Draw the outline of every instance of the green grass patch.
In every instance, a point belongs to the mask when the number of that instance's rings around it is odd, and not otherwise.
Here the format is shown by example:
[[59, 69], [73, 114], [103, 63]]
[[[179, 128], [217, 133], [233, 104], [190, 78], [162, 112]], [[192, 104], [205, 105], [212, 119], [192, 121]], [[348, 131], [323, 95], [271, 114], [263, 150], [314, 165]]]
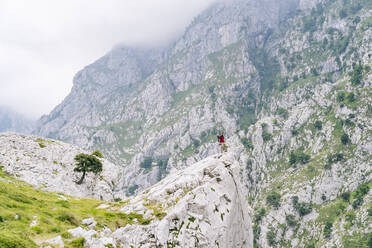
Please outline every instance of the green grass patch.
[[[128, 224], [148, 224], [149, 220], [143, 218], [141, 214], [134, 213], [126, 214], [119, 212], [112, 212], [106, 209], [96, 209], [103, 201], [91, 199], [83, 199], [67, 197], [67, 200], [60, 200], [57, 194], [36, 189], [26, 183], [15, 179], [7, 175], [0, 170], [0, 189], [0, 247], [8, 248], [31, 248], [36, 247], [35, 240], [42, 241], [62, 234], [67, 235], [66, 230], [77, 227], [80, 224], [82, 219], [92, 217], [97, 221], [97, 227], [101, 227], [106, 226], [113, 230]], [[30, 224], [34, 219], [38, 224], [30, 229]], [[117, 203], [105, 203], [113, 205]]]

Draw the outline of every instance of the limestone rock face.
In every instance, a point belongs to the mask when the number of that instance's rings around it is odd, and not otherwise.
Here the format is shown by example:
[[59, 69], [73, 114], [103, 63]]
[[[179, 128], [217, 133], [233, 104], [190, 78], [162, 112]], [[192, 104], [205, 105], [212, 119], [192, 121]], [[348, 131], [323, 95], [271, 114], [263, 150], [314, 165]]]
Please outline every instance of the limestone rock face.
[[[130, 200], [127, 206], [121, 209], [128, 214], [134, 210], [142, 210], [146, 214], [156, 215], [158, 211], [164, 211], [167, 215], [162, 219], [154, 222], [147, 226], [135, 227], [129, 226], [116, 230], [113, 235], [118, 238], [125, 246], [136, 245], [134, 246], [152, 247], [147, 240], [154, 240], [154, 244], [162, 246], [171, 245], [182, 247], [252, 247], [252, 229], [251, 218], [248, 205], [240, 184], [238, 164], [232, 154], [214, 155], [192, 165], [181, 171], [174, 172], [163, 180]], [[155, 206], [152, 211], [143, 206]], [[132, 232], [138, 233], [134, 238]]]
[[75, 183], [81, 178], [81, 173], [74, 172], [75, 163], [74, 158], [77, 154], [87, 152], [75, 146], [58, 141], [38, 137], [12, 133], [0, 134], [0, 164], [4, 171], [17, 178], [27, 182], [41, 189], [81, 197], [87, 197], [105, 200], [114, 200], [115, 182], [118, 182], [119, 172], [119, 167], [102, 158], [103, 170], [98, 176], [88, 172], [83, 183], [79, 185]]
[[104, 245], [110, 244], [114, 247], [182, 247], [186, 248], [197, 247], [219, 247], [223, 248], [238, 247], [253, 247], [252, 216], [245, 195], [240, 184], [238, 163], [232, 153], [211, 156], [183, 170], [175, 171], [161, 181], [136, 196], [125, 200], [120, 210], [126, 214], [135, 213], [140, 214], [150, 222], [146, 225], [132, 224], [112, 231], [108, 229], [100, 230], [95, 228], [93, 219], [86, 219], [81, 223], [90, 225], [69, 230], [73, 237], [84, 237], [86, 241], [85, 247], [105, 247]]

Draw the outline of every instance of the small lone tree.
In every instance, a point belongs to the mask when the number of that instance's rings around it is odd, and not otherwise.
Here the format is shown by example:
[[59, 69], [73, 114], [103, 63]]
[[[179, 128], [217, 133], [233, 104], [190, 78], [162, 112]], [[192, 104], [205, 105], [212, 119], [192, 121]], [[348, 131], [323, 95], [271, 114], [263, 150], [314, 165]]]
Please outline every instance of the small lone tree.
[[75, 172], [83, 172], [83, 174], [81, 178], [77, 183], [77, 184], [81, 184], [83, 181], [87, 172], [92, 172], [96, 174], [102, 171], [102, 162], [96, 157], [92, 155], [82, 153], [75, 156], [76, 166], [74, 169]]

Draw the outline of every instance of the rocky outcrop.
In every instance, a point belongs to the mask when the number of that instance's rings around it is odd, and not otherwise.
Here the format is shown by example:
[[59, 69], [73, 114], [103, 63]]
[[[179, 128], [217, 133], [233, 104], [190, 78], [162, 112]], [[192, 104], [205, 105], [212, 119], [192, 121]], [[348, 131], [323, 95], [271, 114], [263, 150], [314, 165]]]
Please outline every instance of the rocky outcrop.
[[79, 197], [87, 197], [105, 200], [114, 200], [115, 184], [118, 180], [120, 171], [119, 167], [102, 158], [103, 170], [100, 174], [96, 175], [89, 172], [81, 185], [75, 184], [81, 178], [81, 173], [74, 172], [75, 163], [74, 158], [77, 154], [87, 152], [75, 146], [54, 140], [41, 138], [36, 136], [31, 136], [13, 133], [0, 134], [0, 164], [3, 170], [16, 178], [23, 180], [41, 189]]
[[[253, 247], [252, 218], [250, 209], [247, 203], [246, 194], [242, 192], [239, 177], [239, 165], [233, 155], [228, 153], [209, 157], [183, 170], [173, 172], [166, 178], [135, 197], [129, 199], [114, 208], [126, 214], [136, 213], [148, 220], [148, 224], [133, 224], [114, 230], [96, 228], [94, 219], [83, 219], [84, 226], [69, 230], [74, 238], [84, 237], [85, 241], [85, 247], [97, 248], [106, 247], [110, 244], [114, 247], [203, 247], [219, 247], [223, 248], [238, 247]], [[58, 237], [45, 242], [55, 244], [62, 240]]]

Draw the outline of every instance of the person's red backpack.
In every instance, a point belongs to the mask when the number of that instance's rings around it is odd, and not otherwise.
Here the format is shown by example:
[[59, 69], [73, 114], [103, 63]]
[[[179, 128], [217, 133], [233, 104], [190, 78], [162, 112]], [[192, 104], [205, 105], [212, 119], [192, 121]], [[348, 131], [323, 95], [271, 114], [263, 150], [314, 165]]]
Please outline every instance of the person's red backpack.
[[222, 133], [219, 137], [218, 135], [218, 142], [220, 143], [224, 143], [224, 137]]

